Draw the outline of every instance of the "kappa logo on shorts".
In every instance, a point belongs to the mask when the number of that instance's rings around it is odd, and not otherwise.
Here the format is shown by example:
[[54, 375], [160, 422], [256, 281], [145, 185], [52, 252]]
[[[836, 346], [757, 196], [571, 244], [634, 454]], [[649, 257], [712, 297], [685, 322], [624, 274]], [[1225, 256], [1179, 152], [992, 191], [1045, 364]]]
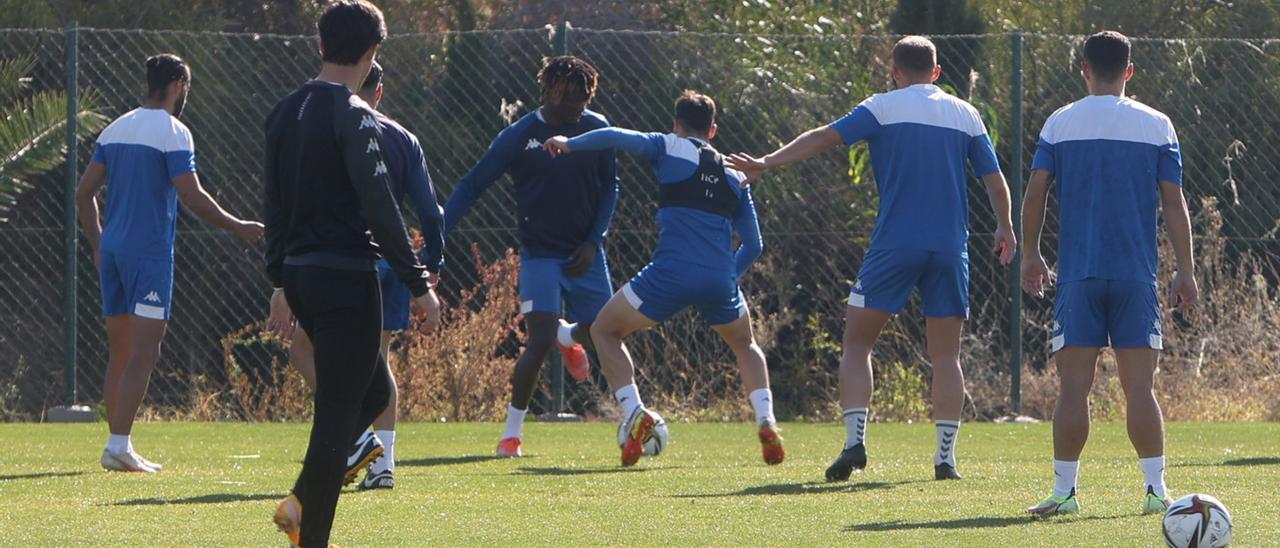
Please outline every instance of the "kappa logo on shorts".
[[1060, 323], [1059, 322], [1055, 320], [1053, 323], [1051, 332], [1056, 332], [1061, 331], [1062, 327]]
[[151, 291], [145, 296], [144, 300], [150, 302], [160, 303], [161, 301], [156, 291]]
[[860, 279], [856, 279], [853, 288], [856, 291], [860, 291], [863, 289], [861, 280]]
[[527, 142], [525, 150], [530, 150], [542, 148], [542, 144], [535, 139], [531, 139]]

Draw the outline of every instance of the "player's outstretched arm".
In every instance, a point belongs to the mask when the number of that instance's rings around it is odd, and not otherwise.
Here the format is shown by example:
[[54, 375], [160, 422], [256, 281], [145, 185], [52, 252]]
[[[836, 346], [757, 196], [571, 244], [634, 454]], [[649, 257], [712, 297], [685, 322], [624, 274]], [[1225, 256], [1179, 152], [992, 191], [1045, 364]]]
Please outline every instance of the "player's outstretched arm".
[[79, 221], [94, 253], [95, 267], [99, 260], [98, 251], [102, 233], [99, 204], [96, 195], [105, 183], [107, 174], [105, 165], [96, 161], [91, 161], [80, 179], [76, 192], [76, 201]]
[[193, 172], [178, 175], [172, 179], [180, 201], [203, 221], [228, 231], [249, 242], [254, 242], [262, 237], [264, 228], [261, 223], [254, 221], [246, 221], [232, 215], [222, 208], [203, 188], [200, 184], [197, 175]]
[[982, 176], [990, 203], [997, 220], [998, 225], [994, 235], [994, 250], [1002, 264], [1007, 265], [1011, 263], [1017, 251], [1017, 240], [1014, 234], [1011, 213], [1011, 199], [1009, 187], [1003, 173], [997, 172]]
[[1171, 290], [1171, 300], [1180, 310], [1184, 310], [1197, 302], [1199, 297], [1198, 285], [1195, 278], [1193, 247], [1191, 226], [1187, 204], [1180, 185], [1167, 181], [1159, 180], [1163, 216], [1174, 251], [1177, 267]]
[[414, 157], [406, 191], [418, 217], [424, 242], [419, 258], [430, 273], [439, 274], [443, 266], [444, 228], [443, 210], [438, 203], [434, 187], [430, 177], [425, 157], [419, 144], [415, 141], [413, 148]]
[[576, 150], [595, 150], [618, 149], [643, 157], [651, 162], [657, 161], [664, 150], [664, 135], [657, 133], [645, 133], [622, 128], [606, 127], [586, 132], [571, 139], [563, 136], [556, 136], [544, 141], [544, 147], [553, 157]]
[[1051, 175], [1047, 170], [1035, 169], [1032, 173], [1026, 189], [1022, 206], [1023, 238], [1024, 250], [1020, 269], [1021, 285], [1024, 291], [1039, 296], [1043, 296], [1045, 289], [1053, 284], [1053, 274], [1048, 268], [1041, 251], [1040, 242], [1045, 216], [1045, 212]]
[[759, 226], [757, 214], [749, 188], [744, 188], [738, 210], [735, 214], [733, 225], [741, 243], [734, 256], [735, 272], [737, 276], [741, 277], [763, 252], [764, 246]]
[[725, 160], [728, 166], [744, 173], [746, 177], [741, 185], [745, 186], [755, 182], [766, 170], [798, 162], [815, 156], [843, 142], [842, 137], [834, 127], [829, 125], [809, 130], [781, 148], [761, 158], [757, 158], [741, 153], [733, 153]]
[[448, 199], [444, 207], [444, 229], [445, 235], [452, 231], [480, 197], [507, 169], [520, 150], [522, 144], [518, 142], [520, 132], [517, 124], [506, 128], [498, 135], [477, 163], [459, 182]]

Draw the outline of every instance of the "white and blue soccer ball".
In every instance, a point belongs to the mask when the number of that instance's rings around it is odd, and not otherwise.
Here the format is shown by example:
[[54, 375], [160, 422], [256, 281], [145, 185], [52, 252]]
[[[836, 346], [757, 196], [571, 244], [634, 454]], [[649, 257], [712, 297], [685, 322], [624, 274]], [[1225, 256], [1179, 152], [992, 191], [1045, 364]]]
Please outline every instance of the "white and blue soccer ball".
[[1167, 546], [1171, 548], [1215, 548], [1229, 546], [1232, 526], [1231, 517], [1226, 507], [1214, 497], [1203, 494], [1191, 494], [1178, 499], [1169, 506], [1164, 517], [1162, 529]]
[[[644, 456], [651, 457], [659, 456], [669, 442], [669, 433], [667, 424], [663, 418], [655, 412], [641, 408], [639, 412], [648, 414], [654, 419], [655, 425], [653, 434], [644, 444]], [[618, 432], [618, 443], [620, 449], [625, 445], [633, 420], [624, 420], [620, 425]], [[638, 418], [640, 414], [636, 414], [634, 418]]]

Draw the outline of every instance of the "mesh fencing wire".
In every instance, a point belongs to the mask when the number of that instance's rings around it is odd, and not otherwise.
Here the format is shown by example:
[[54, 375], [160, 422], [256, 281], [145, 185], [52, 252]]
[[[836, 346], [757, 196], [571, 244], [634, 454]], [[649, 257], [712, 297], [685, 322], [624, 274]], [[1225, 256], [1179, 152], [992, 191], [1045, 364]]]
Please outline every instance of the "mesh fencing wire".
[[[381, 109], [419, 136], [442, 202], [502, 128], [539, 105], [535, 74], [544, 58], [563, 50], [591, 61], [602, 75], [594, 106], [618, 127], [669, 132], [673, 98], [685, 87], [711, 94], [719, 105], [717, 149], [762, 155], [812, 127], [832, 122], [870, 94], [892, 89], [888, 57], [896, 36], [718, 34], [574, 29], [558, 38], [554, 29], [393, 35], [380, 51], [386, 89]], [[742, 281], [772, 373], [776, 398], [790, 416], [826, 418], [832, 407], [845, 300], [869, 241], [878, 199], [864, 144], [773, 172], [754, 190], [766, 252]], [[1234, 252], [1249, 252], [1280, 263], [1280, 204], [1277, 84], [1280, 74], [1280, 42], [1232, 40], [1136, 40], [1132, 96], [1170, 115], [1181, 137], [1189, 203], [1195, 211], [1203, 197], [1218, 197]], [[274, 103], [317, 72], [315, 37], [244, 34], [79, 29], [79, 83], [97, 94], [96, 110], [112, 119], [139, 105], [145, 89], [143, 59], [168, 50], [188, 59], [195, 77], [184, 120], [194, 131], [201, 181], [224, 207], [241, 217], [258, 217], [263, 121]], [[147, 401], [160, 406], [187, 406], [196, 387], [226, 384], [223, 339], [264, 317], [267, 289], [260, 249], [181, 214], [176, 247], [174, 314]], [[14, 369], [21, 405], [31, 414], [60, 401], [63, 350], [56, 342], [62, 319], [64, 174], [52, 173], [22, 195], [9, 222], [0, 224], [0, 322], [0, 366]], [[1081, 37], [1026, 35], [1023, 40], [1023, 132], [1015, 136], [1012, 35], [937, 36], [944, 88], [974, 103], [983, 116], [1010, 184], [1024, 179], [1012, 170], [1018, 157], [1028, 169], [1039, 130], [1048, 114], [1085, 93], [1078, 71]], [[696, 315], [688, 310], [656, 329], [628, 340], [643, 383], [659, 399], [705, 402], [740, 393], [732, 355]], [[965, 361], [991, 384], [1009, 389], [1011, 271], [997, 264], [990, 245], [995, 223], [983, 186], [974, 178], [970, 187], [971, 320], [966, 328]], [[615, 287], [646, 265], [656, 241], [656, 183], [645, 161], [622, 154], [619, 159], [622, 193], [606, 249]], [[471, 258], [472, 243], [488, 261], [516, 247], [513, 186], [501, 181], [490, 189], [446, 242], [446, 293], [478, 283]], [[86, 244], [79, 250], [77, 371], [80, 401], [99, 401], [107, 357], [97, 276]], [[63, 89], [63, 31], [0, 31], [0, 57], [36, 55], [33, 88]], [[876, 362], [924, 368], [923, 321], [915, 297], [882, 336]], [[1027, 300], [1022, 336], [1028, 365], [1045, 363], [1049, 303]], [[567, 410], [593, 413], [602, 401], [603, 379], [567, 387]], [[1053, 260], [1055, 216], [1052, 202], [1044, 247]], [[983, 402], [985, 417], [1007, 412], [1007, 399]], [[277, 353], [251, 355], [252, 367], [270, 368]], [[81, 143], [80, 169], [92, 154], [92, 142]]]

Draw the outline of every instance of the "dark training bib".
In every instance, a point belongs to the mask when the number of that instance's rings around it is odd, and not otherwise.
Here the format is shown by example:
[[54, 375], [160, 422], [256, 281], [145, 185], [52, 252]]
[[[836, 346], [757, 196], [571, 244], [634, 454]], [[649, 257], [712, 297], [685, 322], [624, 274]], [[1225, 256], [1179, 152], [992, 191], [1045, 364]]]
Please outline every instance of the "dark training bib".
[[691, 177], [681, 182], [662, 184], [659, 189], [659, 208], [678, 207], [694, 209], [718, 215], [729, 219], [733, 218], [741, 202], [740, 196], [731, 186], [725, 170], [723, 156], [709, 146], [694, 140], [700, 152], [698, 168]]

